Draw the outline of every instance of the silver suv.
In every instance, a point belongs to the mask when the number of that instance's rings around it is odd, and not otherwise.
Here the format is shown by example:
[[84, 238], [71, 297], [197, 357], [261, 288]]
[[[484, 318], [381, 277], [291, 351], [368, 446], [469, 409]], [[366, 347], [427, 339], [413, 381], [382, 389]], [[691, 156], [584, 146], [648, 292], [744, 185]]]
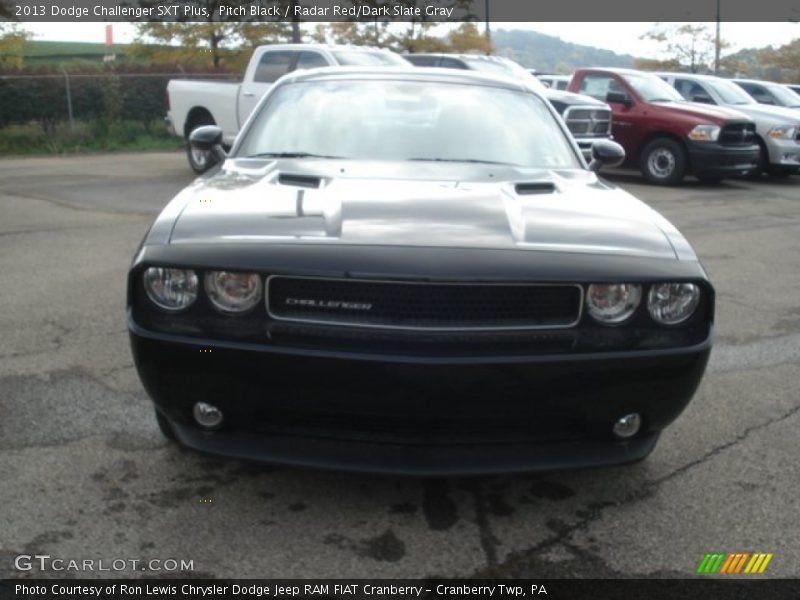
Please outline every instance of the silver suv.
[[800, 171], [800, 112], [787, 108], [760, 104], [732, 81], [713, 76], [681, 73], [656, 73], [674, 87], [686, 99], [695, 102], [731, 107], [744, 114], [755, 122], [757, 140], [761, 150], [759, 161], [760, 171], [777, 176], [786, 176]]

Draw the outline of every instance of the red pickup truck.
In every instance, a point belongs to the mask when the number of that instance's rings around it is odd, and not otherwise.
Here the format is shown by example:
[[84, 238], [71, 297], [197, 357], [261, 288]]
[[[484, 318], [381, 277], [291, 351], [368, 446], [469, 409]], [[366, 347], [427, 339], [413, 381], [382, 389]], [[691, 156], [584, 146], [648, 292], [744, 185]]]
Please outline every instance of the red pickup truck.
[[640, 168], [643, 175], [652, 183], [670, 185], [678, 183], [688, 174], [692, 174], [702, 181], [717, 181], [725, 177], [746, 176], [757, 167], [759, 149], [755, 137], [755, 124], [744, 115], [734, 110], [688, 102], [674, 89], [654, 74], [628, 69], [589, 68], [576, 70], [567, 90], [595, 97], [611, 105], [614, 137], [626, 150], [626, 165]]

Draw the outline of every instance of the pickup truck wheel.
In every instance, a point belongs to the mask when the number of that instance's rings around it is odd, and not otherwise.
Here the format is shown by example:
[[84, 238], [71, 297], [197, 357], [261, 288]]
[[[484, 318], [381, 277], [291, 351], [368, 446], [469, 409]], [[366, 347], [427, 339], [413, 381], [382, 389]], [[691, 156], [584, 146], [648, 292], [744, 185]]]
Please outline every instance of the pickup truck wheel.
[[762, 174], [768, 172], [769, 163], [768, 152], [763, 142], [759, 139], [757, 140], [759, 147], [759, 153], [756, 166], [744, 177], [747, 179], [752, 180], [756, 180], [760, 178]]
[[208, 151], [203, 151], [196, 148], [187, 142], [186, 147], [188, 161], [193, 171], [198, 174], [202, 174], [211, 168], [216, 163], [214, 156]]
[[640, 162], [640, 169], [645, 178], [652, 183], [660, 185], [675, 185], [683, 179], [687, 169], [687, 159], [685, 149], [677, 142], [667, 138], [658, 138], [648, 143], [642, 151]]

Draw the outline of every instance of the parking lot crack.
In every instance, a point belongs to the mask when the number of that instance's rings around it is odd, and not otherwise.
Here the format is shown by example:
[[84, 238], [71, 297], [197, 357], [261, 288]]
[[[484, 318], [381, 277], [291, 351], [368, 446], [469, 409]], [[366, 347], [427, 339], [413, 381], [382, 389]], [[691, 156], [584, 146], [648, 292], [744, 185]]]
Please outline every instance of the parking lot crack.
[[477, 480], [470, 480], [464, 482], [461, 487], [472, 495], [474, 504], [475, 518], [475, 523], [478, 529], [480, 544], [485, 556], [486, 562], [489, 569], [493, 568], [498, 563], [497, 550], [499, 543], [498, 539], [492, 530], [489, 518], [489, 503], [484, 490], [482, 482]]
[[[497, 563], [495, 545], [491, 547], [491, 554], [487, 551], [487, 557], [494, 557], [495, 561], [487, 560], [488, 567], [472, 575], [474, 577], [499, 577], [513, 573], [519, 573], [524, 564], [538, 560], [538, 556], [558, 545], [569, 546], [569, 540], [575, 532], [584, 530], [602, 517], [605, 510], [613, 507], [617, 508], [637, 503], [653, 496], [662, 485], [705, 463], [746, 440], [752, 435], [788, 419], [800, 413], [800, 405], [792, 408], [779, 415], [758, 424], [746, 428], [731, 440], [713, 448], [700, 457], [681, 466], [661, 477], [646, 482], [641, 488], [630, 493], [620, 500], [594, 503], [589, 505], [582, 519], [571, 525], [562, 525], [555, 529], [555, 533], [530, 548], [513, 553], [502, 563]], [[483, 543], [485, 532], [491, 533], [487, 523], [481, 525], [480, 511], [476, 510]], [[478, 505], [478, 494], [476, 494], [476, 505]]]

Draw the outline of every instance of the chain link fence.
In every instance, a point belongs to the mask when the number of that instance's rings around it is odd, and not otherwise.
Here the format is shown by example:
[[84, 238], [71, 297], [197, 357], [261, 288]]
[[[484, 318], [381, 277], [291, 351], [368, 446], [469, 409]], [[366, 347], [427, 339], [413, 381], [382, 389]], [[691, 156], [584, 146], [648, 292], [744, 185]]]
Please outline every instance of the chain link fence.
[[47, 131], [60, 122], [65, 122], [74, 127], [76, 121], [87, 121], [100, 119], [151, 122], [165, 116], [165, 95], [169, 79], [234, 79], [235, 74], [199, 73], [70, 73], [62, 70], [60, 73], [37, 74], [10, 74], [0, 75], [0, 127], [37, 122]]
[[172, 79], [200, 79], [235, 80], [239, 77], [235, 73], [153, 72], [72, 72], [61, 70], [47, 73], [0, 73], [0, 155], [119, 150], [166, 149], [180, 147], [180, 141], [169, 133], [164, 121], [167, 83]]

